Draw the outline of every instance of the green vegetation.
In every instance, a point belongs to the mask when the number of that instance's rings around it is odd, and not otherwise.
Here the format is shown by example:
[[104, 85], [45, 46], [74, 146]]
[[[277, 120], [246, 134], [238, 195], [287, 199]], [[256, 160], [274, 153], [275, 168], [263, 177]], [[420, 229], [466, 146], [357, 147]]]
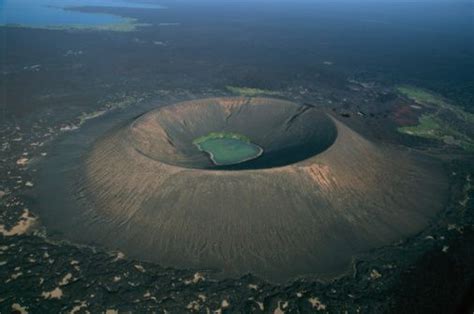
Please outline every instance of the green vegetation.
[[435, 105], [440, 106], [446, 105], [445, 101], [440, 97], [428, 91], [418, 88], [410, 86], [397, 86], [397, 91], [406, 97], [422, 105], [426, 105], [431, 104]]
[[229, 165], [241, 163], [258, 157], [263, 153], [263, 149], [257, 145], [251, 143], [249, 138], [243, 135], [235, 133], [217, 132], [212, 132], [193, 141], [193, 144], [197, 146], [202, 151], [207, 152], [215, 165]]
[[423, 114], [419, 119], [419, 125], [402, 127], [398, 129], [401, 133], [427, 138], [441, 140], [446, 143], [459, 146], [468, 151], [474, 151], [474, 143], [471, 138], [455, 129], [455, 128], [446, 123], [435, 114]]
[[281, 93], [276, 91], [267, 90], [255, 88], [243, 87], [227, 86], [226, 89], [231, 92], [238, 95], [243, 96], [252, 97], [260, 95], [270, 95], [276, 96], [281, 95]]
[[221, 138], [233, 139], [238, 140], [244, 142], [250, 143], [250, 138], [247, 137], [243, 135], [237, 133], [227, 132], [212, 132], [205, 136], [203, 136], [198, 138], [193, 141], [193, 144], [197, 145], [209, 140], [214, 139], [223, 139]]
[[429, 138], [438, 138], [439, 135], [438, 132], [441, 128], [441, 122], [437, 119], [435, 115], [425, 114], [420, 117], [418, 125], [412, 126], [408, 126], [399, 128], [399, 131], [403, 133]]
[[429, 107], [435, 107], [435, 109], [444, 109], [449, 111], [454, 114], [460, 119], [470, 123], [474, 123], [474, 114], [465, 111], [461, 108], [457, 106], [451, 104], [446, 101], [441, 97], [429, 91], [415, 87], [409, 86], [401, 86], [396, 89], [399, 93], [421, 105]]
[[401, 86], [396, 89], [399, 93], [413, 101], [433, 111], [433, 112], [421, 114], [417, 125], [411, 126], [407, 126], [398, 128], [399, 132], [415, 136], [432, 139], [440, 140], [448, 144], [455, 145], [460, 147], [467, 151], [474, 152], [474, 140], [470, 134], [467, 126], [474, 124], [474, 114], [465, 111], [461, 108], [450, 104], [443, 98], [427, 90], [409, 86]]

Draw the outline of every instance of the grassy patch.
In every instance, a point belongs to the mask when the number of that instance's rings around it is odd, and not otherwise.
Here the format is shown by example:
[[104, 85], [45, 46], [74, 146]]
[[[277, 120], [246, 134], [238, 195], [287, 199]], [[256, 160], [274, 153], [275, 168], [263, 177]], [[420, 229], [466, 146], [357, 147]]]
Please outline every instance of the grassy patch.
[[440, 106], [446, 105], [445, 101], [441, 97], [434, 94], [426, 90], [411, 86], [397, 86], [397, 91], [406, 97], [422, 105], [427, 105], [431, 104], [435, 105]]
[[399, 127], [398, 131], [405, 134], [426, 138], [439, 140], [445, 143], [458, 146], [469, 152], [474, 152], [474, 141], [465, 125], [472, 125], [474, 122], [474, 115], [457, 106], [451, 104], [443, 98], [433, 93], [423, 89], [409, 86], [400, 86], [396, 90], [404, 96], [421, 105], [434, 109], [433, 112], [424, 114], [420, 117], [417, 125], [411, 126]]
[[421, 105], [428, 106], [435, 106], [436, 109], [443, 109], [449, 111], [454, 114], [460, 119], [470, 123], [474, 123], [474, 114], [467, 112], [461, 108], [446, 101], [441, 97], [432, 92], [420, 88], [409, 86], [400, 86], [396, 88], [400, 94]]
[[250, 139], [247, 137], [243, 135], [237, 133], [227, 132], [212, 132], [207, 135], [203, 136], [202, 136], [198, 138], [193, 141], [193, 144], [197, 145], [206, 141], [213, 139], [222, 139], [224, 138], [229, 139], [233, 139], [238, 140], [244, 142], [250, 143]]
[[232, 93], [235, 94], [242, 96], [252, 97], [260, 95], [271, 95], [276, 96], [281, 95], [281, 93], [276, 91], [267, 90], [261, 89], [256, 88], [244, 87], [226, 86], [226, 89]]
[[414, 126], [398, 127], [399, 132], [410, 135], [425, 138], [439, 140], [447, 144], [458, 146], [469, 152], [474, 152], [474, 141], [470, 137], [456, 129], [442, 120], [435, 114], [423, 114], [419, 119], [419, 123]]
[[441, 128], [441, 124], [439, 120], [434, 115], [428, 114], [420, 116], [418, 125], [412, 126], [407, 126], [398, 128], [399, 132], [407, 134], [412, 135], [428, 138], [432, 138], [437, 139], [439, 136], [439, 131]]

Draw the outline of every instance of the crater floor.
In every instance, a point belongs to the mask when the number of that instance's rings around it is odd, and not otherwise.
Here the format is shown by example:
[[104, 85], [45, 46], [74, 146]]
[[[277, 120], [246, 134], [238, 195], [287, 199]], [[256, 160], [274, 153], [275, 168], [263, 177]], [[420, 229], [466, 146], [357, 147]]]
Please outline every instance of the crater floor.
[[250, 140], [242, 140], [231, 136], [227, 136], [225, 132], [222, 136], [216, 137], [210, 137], [198, 142], [194, 141], [194, 143], [200, 150], [209, 154], [210, 158], [215, 165], [230, 165], [242, 163], [260, 157], [263, 152], [262, 148], [250, 142]]

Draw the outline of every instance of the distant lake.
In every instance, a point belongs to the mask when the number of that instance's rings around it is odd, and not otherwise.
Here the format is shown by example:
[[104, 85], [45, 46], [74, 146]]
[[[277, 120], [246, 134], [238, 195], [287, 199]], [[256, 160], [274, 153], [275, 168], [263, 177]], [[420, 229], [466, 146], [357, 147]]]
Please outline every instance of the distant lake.
[[90, 26], [114, 24], [119, 24], [125, 22], [125, 18], [110, 14], [82, 12], [73, 10], [68, 10], [68, 8], [86, 7], [114, 7], [159, 9], [164, 7], [154, 4], [145, 3], [123, 0], [0, 0], [0, 25], [6, 25], [13, 24], [34, 27], [54, 27], [79, 25], [84, 26]]

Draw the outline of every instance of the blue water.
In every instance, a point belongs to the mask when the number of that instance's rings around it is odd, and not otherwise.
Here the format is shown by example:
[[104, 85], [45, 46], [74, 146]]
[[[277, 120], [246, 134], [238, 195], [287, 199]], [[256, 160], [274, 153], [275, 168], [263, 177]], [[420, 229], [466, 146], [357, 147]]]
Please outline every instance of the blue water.
[[90, 13], [68, 10], [69, 8], [89, 6], [114, 7], [139, 8], [149, 8], [158, 9], [163, 8], [158, 5], [122, 0], [0, 0], [0, 25], [16, 24], [34, 27], [47, 27], [81, 25], [85, 25], [89, 26], [100, 25], [116, 24], [124, 22], [124, 18], [110, 14], [96, 13]]

